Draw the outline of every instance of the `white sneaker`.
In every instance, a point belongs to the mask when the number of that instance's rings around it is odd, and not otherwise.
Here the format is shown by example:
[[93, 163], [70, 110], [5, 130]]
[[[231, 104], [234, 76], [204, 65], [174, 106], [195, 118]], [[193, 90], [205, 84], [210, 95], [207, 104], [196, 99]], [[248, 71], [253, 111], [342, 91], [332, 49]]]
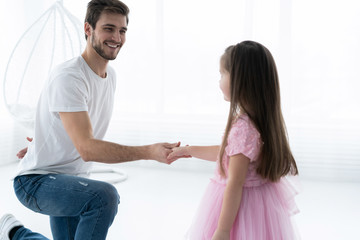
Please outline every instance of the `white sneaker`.
[[21, 226], [24, 224], [22, 224], [11, 214], [5, 214], [0, 220], [0, 240], [9, 240], [9, 234], [12, 229], [17, 226]]

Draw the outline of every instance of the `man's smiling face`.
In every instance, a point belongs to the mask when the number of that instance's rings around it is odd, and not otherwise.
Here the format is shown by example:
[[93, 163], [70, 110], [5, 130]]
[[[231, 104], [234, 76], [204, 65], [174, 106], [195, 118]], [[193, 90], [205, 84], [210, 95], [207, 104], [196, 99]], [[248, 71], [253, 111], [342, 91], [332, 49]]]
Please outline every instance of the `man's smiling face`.
[[94, 30], [92, 30], [91, 40], [91, 44], [94, 50], [102, 57], [107, 60], [114, 60], [119, 52], [121, 47], [125, 43], [126, 39], [127, 23], [126, 16], [120, 14], [108, 13], [105, 12], [101, 14], [99, 19]]

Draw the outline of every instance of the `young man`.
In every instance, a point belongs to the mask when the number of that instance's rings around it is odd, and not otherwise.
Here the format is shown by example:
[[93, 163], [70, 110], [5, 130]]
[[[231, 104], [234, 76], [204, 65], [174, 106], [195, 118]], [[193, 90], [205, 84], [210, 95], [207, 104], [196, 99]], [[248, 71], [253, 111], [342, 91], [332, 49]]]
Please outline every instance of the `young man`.
[[[57, 67], [50, 76], [48, 84], [42, 93], [38, 103], [35, 127], [35, 135], [27, 149], [19, 153], [20, 160], [18, 176], [14, 180], [14, 187], [16, 195], [20, 202], [33, 211], [49, 215], [52, 233], [55, 240], [80, 239], [80, 240], [105, 239], [109, 228], [117, 212], [119, 196], [116, 190], [111, 184], [86, 178], [90, 168], [91, 162], [118, 163], [143, 159], [151, 159], [164, 163], [168, 163], [167, 158], [172, 148], [179, 144], [160, 143], [136, 147], [120, 145], [102, 140], [109, 123], [113, 107], [115, 86], [115, 72], [108, 64], [109, 60], [114, 60], [125, 42], [128, 22], [129, 9], [125, 4], [117, 0], [92, 0], [88, 5], [84, 27], [87, 43], [86, 48], [82, 55], [66, 62]], [[31, 237], [38, 239], [46, 239], [45, 237], [26, 228], [9, 213], [0, 220], [0, 239], [27, 239]]]

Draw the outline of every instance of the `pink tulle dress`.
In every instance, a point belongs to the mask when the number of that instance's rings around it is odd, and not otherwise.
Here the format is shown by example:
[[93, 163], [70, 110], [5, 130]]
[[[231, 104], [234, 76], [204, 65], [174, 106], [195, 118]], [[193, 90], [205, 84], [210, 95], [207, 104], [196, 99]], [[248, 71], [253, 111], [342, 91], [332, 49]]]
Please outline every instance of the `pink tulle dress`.
[[[262, 143], [260, 135], [252, 123], [247, 115], [241, 115], [236, 121], [230, 131], [228, 139], [228, 144], [225, 150], [224, 158], [224, 166], [226, 173], [228, 169], [229, 157], [241, 153], [249, 158], [250, 162], [245, 184], [243, 188], [241, 203], [231, 231], [231, 240], [289, 240], [300, 239], [296, 231], [294, 230], [292, 216], [298, 212], [294, 199], [297, 192], [295, 188], [288, 178], [284, 177], [279, 181], [275, 183], [261, 178], [256, 172], [257, 162]], [[219, 172], [219, 162], [217, 162], [217, 169], [206, 190], [197, 213], [187, 234], [186, 239], [193, 240], [211, 240], [217, 226], [221, 210], [224, 192], [226, 187], [227, 179], [222, 177]]]

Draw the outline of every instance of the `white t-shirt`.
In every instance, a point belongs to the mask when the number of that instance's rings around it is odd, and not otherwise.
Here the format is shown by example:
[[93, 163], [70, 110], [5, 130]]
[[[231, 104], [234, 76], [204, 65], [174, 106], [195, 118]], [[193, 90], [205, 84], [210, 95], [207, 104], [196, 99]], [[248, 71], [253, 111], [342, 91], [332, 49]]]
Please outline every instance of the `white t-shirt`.
[[95, 74], [83, 58], [79, 56], [64, 63], [55, 68], [50, 75], [49, 80], [40, 97], [37, 108], [35, 123], [35, 134], [32, 142], [29, 144], [27, 153], [20, 162], [17, 175], [34, 174], [59, 173], [82, 176], [87, 175], [91, 167], [91, 163], [83, 161], [64, 128], [61, 120], [59, 116], [59, 112], [74, 112], [87, 111], [90, 118], [93, 130], [93, 134], [96, 139], [103, 139], [107, 129], [112, 114], [116, 81], [115, 71], [110, 67], [107, 68], [107, 74], [106, 78], [102, 78]]

